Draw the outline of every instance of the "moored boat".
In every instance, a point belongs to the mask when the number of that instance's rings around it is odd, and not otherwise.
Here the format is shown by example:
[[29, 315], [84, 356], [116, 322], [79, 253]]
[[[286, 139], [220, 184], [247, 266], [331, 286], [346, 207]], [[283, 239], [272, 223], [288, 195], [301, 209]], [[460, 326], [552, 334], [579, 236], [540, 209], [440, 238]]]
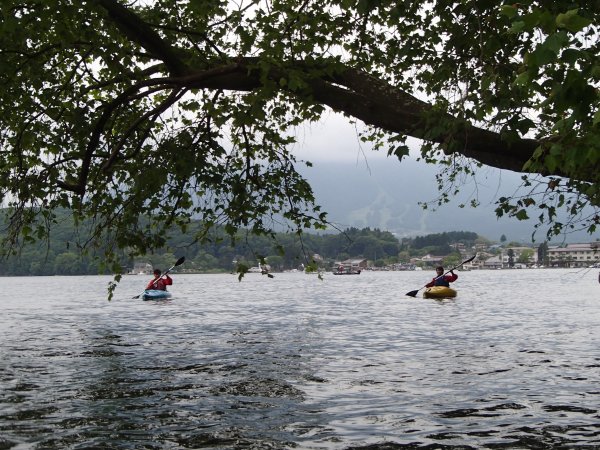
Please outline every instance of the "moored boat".
[[167, 299], [172, 297], [171, 293], [165, 290], [145, 290], [143, 294], [142, 293], [142, 298], [144, 301], [153, 300], [160, 300]]
[[335, 275], [359, 275], [361, 272], [361, 270], [357, 269], [355, 270], [337, 270], [332, 273]]
[[443, 286], [434, 286], [426, 289], [423, 293], [423, 298], [431, 298], [435, 299], [446, 298], [451, 298], [456, 297], [457, 291], [451, 288]]
[[348, 264], [340, 264], [336, 269], [331, 272], [335, 275], [358, 275], [362, 272], [360, 266]]

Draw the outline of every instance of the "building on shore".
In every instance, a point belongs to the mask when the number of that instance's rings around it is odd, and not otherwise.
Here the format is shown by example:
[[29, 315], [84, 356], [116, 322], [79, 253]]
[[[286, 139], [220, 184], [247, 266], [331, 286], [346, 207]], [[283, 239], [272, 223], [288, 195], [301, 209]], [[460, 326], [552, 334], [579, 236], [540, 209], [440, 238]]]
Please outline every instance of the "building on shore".
[[153, 271], [153, 265], [147, 262], [136, 262], [134, 265], [133, 269], [129, 270], [129, 274], [144, 275], [151, 275]]
[[568, 244], [565, 246], [550, 246], [547, 253], [548, 259], [548, 263], [550, 267], [570, 267], [574, 268], [581, 267], [588, 267], [600, 262], [600, 242], [592, 242], [590, 243], [582, 243]]

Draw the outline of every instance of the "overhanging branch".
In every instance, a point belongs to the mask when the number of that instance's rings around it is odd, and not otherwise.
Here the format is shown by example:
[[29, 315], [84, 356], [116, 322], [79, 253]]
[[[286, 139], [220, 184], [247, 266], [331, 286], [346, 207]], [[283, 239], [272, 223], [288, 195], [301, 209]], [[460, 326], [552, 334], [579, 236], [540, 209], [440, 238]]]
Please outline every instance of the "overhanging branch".
[[[324, 74], [318, 79], [304, 61], [287, 61], [267, 74], [278, 86], [280, 78], [286, 76], [284, 67], [293, 67], [296, 73], [304, 71], [311, 90], [310, 94], [313, 100], [370, 125], [392, 133], [397, 133], [440, 144], [445, 151], [452, 153], [456, 152], [489, 166], [520, 172], [533, 155], [540, 142], [532, 139], [511, 138], [510, 141], [499, 133], [477, 127], [459, 118], [436, 111], [432, 105], [422, 101], [401, 89], [358, 69], [350, 67], [339, 69], [333, 77]], [[94, 0], [108, 12], [110, 18], [130, 39], [143, 47], [146, 51], [165, 64], [171, 76], [162, 80], [186, 88], [218, 90], [249, 91], [261, 87], [261, 75], [256, 67], [257, 58], [234, 58], [228, 63], [218, 62], [207, 70], [194, 71], [183, 63], [176, 50], [166, 42], [146, 23], [137, 15], [114, 0]], [[547, 175], [568, 176], [558, 168], [552, 173], [543, 173]], [[298, 95], [293, 91], [288, 92], [292, 95]]]
[[[310, 80], [311, 91], [314, 101], [330, 107], [334, 110], [356, 118], [369, 125], [394, 133], [398, 133], [437, 143], [444, 146], [451, 142], [450, 151], [455, 151], [489, 166], [521, 172], [525, 163], [529, 160], [540, 143], [532, 139], [519, 139], [509, 142], [498, 133], [473, 126], [462, 120], [447, 114], [443, 115], [444, 120], [453, 125], [451, 130], [440, 131], [433, 135], [427, 118], [435, 114], [432, 105], [422, 101], [404, 91], [355, 69], [347, 68], [342, 75], [332, 80], [327, 77]], [[169, 82], [195, 88], [247, 91], [260, 88], [260, 78], [253, 66], [254, 59], [239, 59], [237, 63], [217, 67], [185, 76], [169, 78]], [[283, 75], [281, 69], [273, 70], [272, 79], [277, 80]], [[552, 175], [565, 176], [558, 171]], [[303, 65], [300, 61], [298, 67]]]

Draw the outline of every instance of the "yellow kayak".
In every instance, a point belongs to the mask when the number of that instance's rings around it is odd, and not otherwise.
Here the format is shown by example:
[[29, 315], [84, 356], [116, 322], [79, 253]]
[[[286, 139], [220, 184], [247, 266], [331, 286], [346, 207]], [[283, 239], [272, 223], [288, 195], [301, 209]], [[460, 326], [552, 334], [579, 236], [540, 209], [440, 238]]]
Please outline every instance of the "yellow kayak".
[[440, 286], [435, 286], [426, 289], [423, 294], [423, 298], [432, 298], [436, 299], [443, 298], [449, 298], [456, 297], [457, 291], [448, 287]]

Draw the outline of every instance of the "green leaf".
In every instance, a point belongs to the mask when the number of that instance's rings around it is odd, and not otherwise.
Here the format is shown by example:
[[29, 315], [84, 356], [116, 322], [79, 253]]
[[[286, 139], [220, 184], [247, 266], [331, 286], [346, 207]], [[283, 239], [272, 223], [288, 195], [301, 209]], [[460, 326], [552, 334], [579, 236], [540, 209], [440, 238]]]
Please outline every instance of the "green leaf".
[[529, 215], [528, 217], [527, 212], [525, 209], [520, 209], [514, 216], [519, 220], [525, 220], [529, 219]]
[[550, 173], [554, 173], [556, 170], [558, 166], [559, 162], [555, 156], [551, 154], [550, 154], [545, 157], [544, 162], [545, 167], [547, 168]]
[[587, 26], [591, 25], [592, 21], [579, 15], [578, 14], [578, 9], [573, 9], [558, 15], [556, 19], [556, 25], [561, 28], [565, 28], [571, 32], [576, 33], [582, 30]]
[[569, 41], [567, 34], [563, 31], [559, 31], [548, 36], [542, 45], [546, 49], [557, 55], [560, 51]]
[[517, 76], [513, 82], [514, 87], [515, 86], [526, 86], [529, 84], [530, 80], [530, 76], [529, 72], [526, 71], [521, 73]]
[[508, 31], [513, 34], [519, 34], [525, 27], [525, 22], [523, 21], [514, 21], [512, 25]]
[[512, 19], [517, 15], [518, 11], [518, 9], [513, 5], [501, 5], [500, 8], [500, 13], [510, 19]]

